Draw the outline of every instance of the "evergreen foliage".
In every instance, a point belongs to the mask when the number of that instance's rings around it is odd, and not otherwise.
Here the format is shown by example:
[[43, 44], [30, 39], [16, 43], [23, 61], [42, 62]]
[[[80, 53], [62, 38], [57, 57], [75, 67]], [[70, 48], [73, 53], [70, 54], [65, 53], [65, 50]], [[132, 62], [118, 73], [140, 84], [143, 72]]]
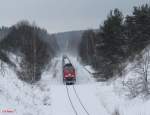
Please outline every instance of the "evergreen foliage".
[[[98, 32], [92, 32], [92, 30], [88, 31], [85, 31], [82, 37], [81, 44], [80, 42], [79, 54], [81, 57], [81, 61], [82, 59], [85, 64], [89, 64], [91, 65], [97, 70], [101, 77], [108, 79], [112, 77], [117, 74], [122, 74], [122, 69], [124, 68], [124, 64], [123, 63], [128, 60], [133, 60], [135, 56], [141, 52], [150, 42], [150, 6], [148, 4], [138, 7], [134, 7], [132, 15], [124, 17], [122, 13], [119, 9], [115, 9], [111, 11], [110, 12], [107, 18], [104, 22], [104, 24], [100, 26], [100, 28]], [[88, 48], [86, 47], [89, 46]]]

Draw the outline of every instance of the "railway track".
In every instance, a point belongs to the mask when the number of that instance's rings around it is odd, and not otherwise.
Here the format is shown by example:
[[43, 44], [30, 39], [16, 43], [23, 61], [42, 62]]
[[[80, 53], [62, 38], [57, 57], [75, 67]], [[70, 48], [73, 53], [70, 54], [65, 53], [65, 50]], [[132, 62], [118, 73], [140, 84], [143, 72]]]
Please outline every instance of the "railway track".
[[66, 84], [66, 88], [69, 101], [73, 111], [75, 115], [90, 115], [86, 108], [82, 102], [78, 94], [74, 85], [68, 86]]

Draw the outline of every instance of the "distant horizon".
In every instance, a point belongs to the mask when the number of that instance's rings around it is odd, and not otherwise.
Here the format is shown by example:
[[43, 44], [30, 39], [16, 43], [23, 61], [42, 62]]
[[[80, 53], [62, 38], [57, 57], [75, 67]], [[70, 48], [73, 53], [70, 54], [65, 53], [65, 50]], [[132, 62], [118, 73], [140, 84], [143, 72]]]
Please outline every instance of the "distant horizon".
[[[49, 34], [55, 34], [64, 33], [71, 32], [84, 31], [92, 29], [93, 30], [98, 30], [100, 28], [89, 28], [85, 29], [73, 30], [67, 30], [69, 31], [65, 30], [67, 31], [62, 31], [51, 33], [45, 28], [39, 26], [35, 21], [37, 27], [40, 27], [41, 29], [45, 29]], [[21, 20], [16, 23], [12, 25], [8, 26], [3, 25], [0, 27], [8, 27], [8, 28], [16, 24], [21, 21], [23, 21], [25, 20]], [[26, 20], [24, 21], [28, 21], [31, 25], [32, 23], [30, 21]]]

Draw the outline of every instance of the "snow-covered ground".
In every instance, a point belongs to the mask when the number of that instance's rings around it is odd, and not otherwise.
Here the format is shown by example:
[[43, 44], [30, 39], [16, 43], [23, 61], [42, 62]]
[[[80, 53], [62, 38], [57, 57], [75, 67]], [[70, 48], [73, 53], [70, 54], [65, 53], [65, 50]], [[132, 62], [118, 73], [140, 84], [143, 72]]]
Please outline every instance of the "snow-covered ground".
[[[18, 79], [14, 71], [5, 64], [6, 71], [4, 77], [0, 72], [0, 115], [58, 115], [75, 115], [71, 106], [69, 99], [67, 95], [67, 91], [66, 86], [63, 85], [62, 78], [62, 56], [53, 59], [51, 64], [49, 68], [43, 73], [41, 80], [33, 85], [30, 85]], [[150, 111], [149, 108], [150, 104], [150, 100], [144, 100], [138, 97], [133, 99], [130, 99], [123, 95], [124, 89], [122, 89], [121, 84], [122, 78], [114, 81], [105, 82], [101, 83], [101, 82], [97, 83], [91, 76], [83, 67], [77, 60], [75, 57], [69, 56], [70, 59], [76, 69], [77, 79], [77, 84], [75, 85], [76, 91], [83, 105], [90, 115], [114, 115], [115, 110], [120, 112], [120, 115], [150, 115]], [[79, 115], [86, 115], [86, 112], [84, 110], [71, 86], [68, 86], [69, 91], [72, 102]], [[13, 112], [4, 112], [4, 110], [10, 110]], [[91, 69], [88, 66], [87, 69]]]
[[[8, 114], [11, 115], [47, 115], [49, 114], [51, 110], [50, 108], [51, 104], [50, 95], [50, 85], [48, 84], [40, 84], [30, 85], [19, 80], [14, 72], [6, 66], [5, 76], [0, 76], [0, 115]], [[6, 110], [12, 110], [12, 112], [2, 112]]]
[[[102, 114], [105, 115], [109, 115], [106, 110], [101, 104], [98, 100], [98, 99], [95, 94], [96, 94], [95, 92], [94, 85], [87, 85], [83, 84], [81, 85], [75, 85], [75, 88], [78, 95], [81, 101], [81, 102], [84, 106], [84, 109], [82, 106], [77, 98], [73, 89], [73, 86], [67, 86], [69, 90], [69, 94], [74, 107], [77, 112], [77, 115], [87, 115], [86, 110], [89, 114], [90, 115], [98, 115]], [[75, 113], [72, 107], [71, 108], [71, 104], [67, 95], [67, 91], [66, 86], [52, 86], [52, 101], [53, 99], [52, 106], [52, 111], [53, 115], [75, 115]], [[84, 110], [85, 107], [86, 111]]]
[[[39, 82], [33, 85], [28, 84], [18, 79], [16, 74], [13, 70], [15, 69], [8, 67], [8, 65], [4, 64], [3, 67], [4, 65], [5, 72], [3, 73], [0, 72], [0, 115], [50, 115], [51, 111], [51, 100], [50, 96], [51, 94], [50, 87], [50, 83], [46, 82]], [[10, 55], [13, 62], [15, 62], [16, 66], [17, 64], [19, 68], [19, 62], [17, 56], [16, 56], [12, 54], [8, 54]], [[1, 65], [1, 61], [0, 63]]]
[[115, 110], [119, 111], [120, 115], [150, 115], [149, 107], [150, 105], [150, 100], [144, 100], [140, 98], [136, 98], [130, 99], [124, 96], [118, 94], [121, 92], [118, 92], [118, 91], [114, 85], [115, 84], [109, 84], [109, 85], [105, 83], [97, 83], [96, 86], [93, 86], [96, 88], [97, 96], [98, 97], [100, 102], [110, 115], [114, 115], [113, 114], [111, 114], [115, 112]]

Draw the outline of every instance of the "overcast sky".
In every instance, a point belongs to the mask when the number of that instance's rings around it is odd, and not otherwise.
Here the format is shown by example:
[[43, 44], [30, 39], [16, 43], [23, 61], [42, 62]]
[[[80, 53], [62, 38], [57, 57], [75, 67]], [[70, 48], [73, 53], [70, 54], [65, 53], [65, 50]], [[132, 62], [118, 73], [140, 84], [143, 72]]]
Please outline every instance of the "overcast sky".
[[0, 0], [0, 26], [4, 25], [5, 26], [11, 26], [11, 25], [16, 23], [21, 20], [27, 20], [30, 22], [36, 22], [37, 25], [48, 30], [49, 33], [60, 32], [75, 30], [80, 30], [94, 28], [99, 28], [99, 25], [102, 24], [103, 20], [106, 19], [107, 15], [111, 9], [118, 8], [125, 14], [130, 14], [134, 5], [135, 6], [145, 3], [150, 3], [150, 1], [148, 0]]

